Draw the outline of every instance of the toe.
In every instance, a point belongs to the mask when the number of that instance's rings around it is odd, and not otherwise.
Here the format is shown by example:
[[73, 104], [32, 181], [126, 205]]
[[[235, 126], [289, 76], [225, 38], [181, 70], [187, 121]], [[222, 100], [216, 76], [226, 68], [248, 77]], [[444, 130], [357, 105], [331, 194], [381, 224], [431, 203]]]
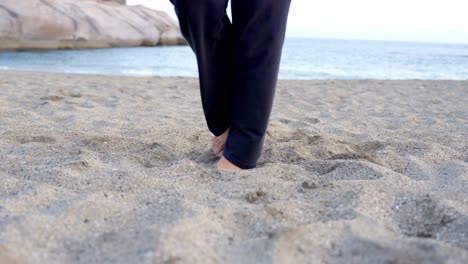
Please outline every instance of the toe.
[[215, 153], [219, 153], [220, 152], [224, 149], [224, 145], [223, 142], [219, 142], [219, 143], [215, 145], [214, 150]]
[[219, 138], [217, 138], [213, 140], [212, 144], [213, 148], [217, 145], [218, 145], [220, 141]]
[[221, 153], [224, 149], [224, 145], [222, 145], [218, 146], [215, 150], [215, 154]]
[[216, 146], [218, 147], [214, 148], [214, 153], [217, 154], [223, 150], [222, 146]]

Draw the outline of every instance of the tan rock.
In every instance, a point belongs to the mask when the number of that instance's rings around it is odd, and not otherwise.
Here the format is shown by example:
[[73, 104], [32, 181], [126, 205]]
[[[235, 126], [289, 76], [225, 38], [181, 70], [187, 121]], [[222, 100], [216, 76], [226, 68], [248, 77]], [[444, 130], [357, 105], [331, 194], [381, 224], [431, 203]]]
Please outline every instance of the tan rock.
[[102, 48], [122, 46], [136, 46], [173, 45], [186, 44], [180, 33], [177, 22], [170, 18], [166, 13], [141, 6], [126, 6], [111, 2], [105, 2], [90, 0], [83, 0], [79, 1], [73, 0], [1, 0], [0, 5], [0, 50], [45, 49], [94, 48]]

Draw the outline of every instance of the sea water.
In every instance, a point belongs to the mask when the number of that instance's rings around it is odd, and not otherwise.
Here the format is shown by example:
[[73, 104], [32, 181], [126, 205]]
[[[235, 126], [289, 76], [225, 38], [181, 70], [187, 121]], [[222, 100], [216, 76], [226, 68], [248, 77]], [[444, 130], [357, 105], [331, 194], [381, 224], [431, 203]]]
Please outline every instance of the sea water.
[[[468, 44], [414, 43], [408, 42], [339, 40], [287, 38], [284, 45], [279, 77], [283, 79], [443, 79], [468, 80]], [[197, 76], [197, 66], [195, 57], [189, 46], [175, 46], [173, 47], [144, 47], [101, 49], [40, 51], [0, 52], [0, 69], [38, 71], [69, 73], [122, 75], [139, 76]]]

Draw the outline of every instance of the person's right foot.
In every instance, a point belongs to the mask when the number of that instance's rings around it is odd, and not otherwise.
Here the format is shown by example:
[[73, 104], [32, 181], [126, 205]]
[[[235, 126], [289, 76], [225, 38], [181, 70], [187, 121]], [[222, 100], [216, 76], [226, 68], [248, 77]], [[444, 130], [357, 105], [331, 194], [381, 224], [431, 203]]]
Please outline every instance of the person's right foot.
[[212, 147], [213, 151], [216, 156], [221, 158], [227, 138], [229, 131], [229, 129], [227, 129], [222, 135], [215, 137], [213, 137], [212, 142]]

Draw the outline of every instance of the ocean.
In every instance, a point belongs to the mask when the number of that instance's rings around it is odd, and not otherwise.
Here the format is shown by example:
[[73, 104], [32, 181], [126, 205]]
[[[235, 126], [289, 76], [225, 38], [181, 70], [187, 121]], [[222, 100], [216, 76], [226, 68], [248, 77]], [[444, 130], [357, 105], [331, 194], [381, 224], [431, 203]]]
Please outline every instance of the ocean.
[[[284, 46], [279, 78], [284, 79], [441, 79], [468, 80], [468, 44], [448, 44], [380, 41], [337, 40], [315, 39], [287, 38]], [[0, 69], [7, 70], [19, 70], [70, 73], [123, 75], [136, 76], [197, 76], [197, 66], [195, 57], [189, 46], [177, 46], [175, 47], [145, 47], [75, 50], [39, 51], [0, 52]]]

